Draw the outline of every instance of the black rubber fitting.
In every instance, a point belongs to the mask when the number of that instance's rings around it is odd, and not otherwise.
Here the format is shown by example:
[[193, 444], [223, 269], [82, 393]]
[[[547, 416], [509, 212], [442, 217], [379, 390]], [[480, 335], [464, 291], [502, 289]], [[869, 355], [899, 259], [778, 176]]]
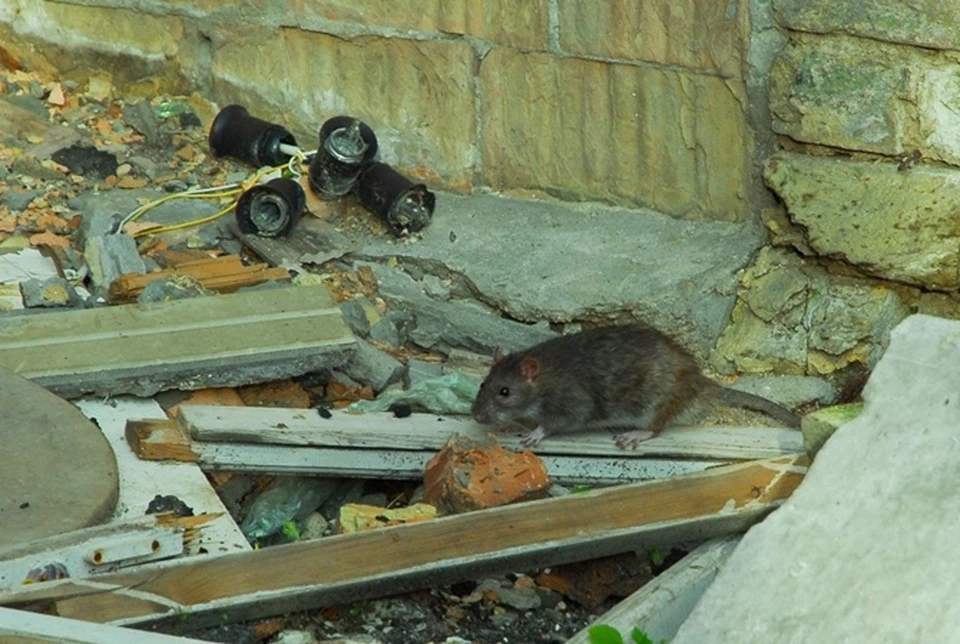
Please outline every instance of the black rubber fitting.
[[355, 192], [360, 203], [384, 221], [393, 235], [398, 237], [421, 230], [430, 222], [435, 206], [435, 195], [422, 184], [415, 184], [390, 166], [379, 162], [370, 162], [364, 166], [355, 186]]
[[347, 194], [353, 186], [364, 164], [372, 160], [377, 153], [378, 145], [376, 137], [372, 129], [364, 123], [350, 116], [337, 116], [326, 121], [320, 128], [318, 149], [309, 166], [309, 185], [317, 196], [325, 200], [336, 200]]
[[250, 115], [246, 109], [239, 105], [230, 105], [223, 108], [214, 119], [209, 136], [209, 146], [214, 157], [232, 157], [255, 167], [270, 166], [278, 166], [288, 162], [291, 157], [280, 150], [280, 145], [285, 144], [296, 147], [297, 143], [293, 135], [280, 125], [266, 121]]
[[287, 236], [296, 227], [302, 216], [305, 208], [306, 196], [302, 187], [297, 181], [285, 178], [276, 178], [265, 184], [256, 185], [242, 194], [237, 203], [235, 211], [238, 226], [243, 233], [267, 237], [278, 237]]

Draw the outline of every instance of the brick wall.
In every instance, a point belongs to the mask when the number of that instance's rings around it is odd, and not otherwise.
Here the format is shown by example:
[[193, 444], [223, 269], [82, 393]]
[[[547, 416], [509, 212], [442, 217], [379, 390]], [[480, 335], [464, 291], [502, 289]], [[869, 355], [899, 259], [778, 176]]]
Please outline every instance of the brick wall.
[[66, 76], [83, 81], [93, 68], [107, 70], [119, 87], [142, 94], [197, 91], [221, 104], [238, 101], [262, 117], [286, 123], [305, 147], [314, 147], [317, 127], [328, 117], [348, 112], [367, 121], [378, 132], [383, 158], [439, 187], [463, 191], [481, 189], [648, 207], [679, 217], [734, 221], [751, 218], [757, 198], [751, 130], [748, 126], [746, 65], [749, 25], [745, 0], [247, 0], [4, 0], [0, 5], [0, 42], [22, 51], [33, 48]]

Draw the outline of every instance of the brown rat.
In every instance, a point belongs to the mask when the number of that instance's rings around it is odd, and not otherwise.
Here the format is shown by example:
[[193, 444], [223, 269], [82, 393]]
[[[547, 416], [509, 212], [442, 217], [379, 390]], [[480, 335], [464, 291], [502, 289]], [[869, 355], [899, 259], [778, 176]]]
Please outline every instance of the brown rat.
[[504, 356], [498, 351], [490, 372], [482, 384], [473, 406], [473, 416], [480, 424], [515, 425], [523, 422], [536, 423], [537, 427], [523, 435], [523, 444], [533, 447], [548, 435], [603, 428], [635, 428], [614, 438], [620, 448], [637, 445], [687, 413], [718, 404], [745, 408], [762, 412], [789, 426], [798, 427], [800, 418], [788, 409], [759, 396], [726, 388], [706, 377], [691, 354], [660, 331], [642, 324], [597, 328], [555, 338], [525, 350]]

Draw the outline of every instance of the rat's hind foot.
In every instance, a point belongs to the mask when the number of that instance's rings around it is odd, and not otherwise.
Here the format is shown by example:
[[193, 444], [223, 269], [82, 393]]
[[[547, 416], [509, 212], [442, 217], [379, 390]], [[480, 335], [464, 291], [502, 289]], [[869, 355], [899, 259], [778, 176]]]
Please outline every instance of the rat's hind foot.
[[639, 443], [654, 437], [654, 432], [647, 430], [635, 430], [616, 435], [614, 439], [617, 446], [622, 449], [630, 448], [635, 449]]

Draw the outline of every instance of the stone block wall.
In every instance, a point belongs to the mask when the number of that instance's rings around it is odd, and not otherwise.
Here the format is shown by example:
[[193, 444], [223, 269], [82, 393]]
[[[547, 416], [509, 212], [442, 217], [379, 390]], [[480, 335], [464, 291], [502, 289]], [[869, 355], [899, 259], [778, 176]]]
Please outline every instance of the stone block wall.
[[772, 65], [770, 102], [773, 130], [781, 135], [786, 151], [768, 161], [764, 173], [768, 186], [781, 197], [797, 236], [793, 244], [809, 253], [840, 259], [873, 276], [934, 291], [956, 293], [960, 287], [960, 3], [927, 1], [916, 3], [882, 0], [857, 3], [838, 3], [827, 0], [775, 0], [774, 7], [778, 22], [789, 32], [789, 43]]
[[767, 209], [764, 218], [777, 248], [766, 249], [741, 279], [741, 291], [730, 322], [713, 355], [713, 364], [722, 371], [776, 371], [825, 375], [876, 363], [893, 324], [914, 311], [960, 319], [960, 3], [935, 0], [904, 2], [897, 0], [769, 0], [769, 13], [784, 42], [773, 54], [768, 79], [768, 104], [772, 131], [778, 135], [776, 152], [762, 164], [765, 182], [781, 202], [779, 207]]
[[746, 70], [750, 27], [746, 0], [319, 0], [4, 0], [0, 5], [0, 42], [37, 51], [66, 77], [81, 81], [95, 69], [108, 70], [116, 86], [141, 93], [197, 91], [221, 104], [238, 101], [259, 116], [287, 124], [304, 147], [313, 147], [318, 127], [327, 118], [344, 112], [361, 117], [377, 131], [384, 159], [438, 187], [459, 191], [482, 189], [652, 208], [675, 217], [739, 222], [753, 218], [762, 192], [748, 117]]

